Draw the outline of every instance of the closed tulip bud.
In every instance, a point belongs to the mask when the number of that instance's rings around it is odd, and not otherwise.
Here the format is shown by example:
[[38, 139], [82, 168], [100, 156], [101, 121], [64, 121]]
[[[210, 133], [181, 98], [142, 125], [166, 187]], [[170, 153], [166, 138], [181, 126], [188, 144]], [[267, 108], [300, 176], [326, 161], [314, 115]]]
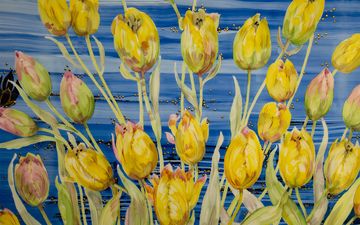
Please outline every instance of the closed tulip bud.
[[246, 189], [252, 186], [258, 179], [261, 173], [263, 164], [264, 156], [260, 143], [256, 134], [254, 131], [250, 130], [246, 127], [238, 134], [232, 139], [230, 144], [226, 152], [224, 160], [224, 165], [225, 175], [228, 182], [235, 188], [239, 190]]
[[354, 88], [349, 96], [345, 102], [343, 108], [343, 112], [342, 112], [345, 125], [349, 128], [355, 131], [360, 131], [360, 85], [359, 85]]
[[32, 206], [38, 206], [46, 200], [48, 196], [50, 186], [49, 181], [48, 174], [44, 165], [39, 155], [35, 155], [31, 153], [27, 153], [26, 157], [21, 157], [18, 164], [16, 164], [15, 169], [15, 184], [17, 191], [24, 201], [28, 204]]
[[123, 63], [128, 67], [135, 72], [144, 73], [153, 67], [157, 60], [159, 55], [160, 47], [158, 31], [153, 21], [149, 15], [135, 8], [129, 8], [125, 11], [125, 15], [119, 15], [115, 17], [112, 23], [111, 30], [114, 37], [114, 46]]
[[266, 18], [260, 19], [260, 14], [256, 14], [256, 15], [246, 20], [244, 24], [237, 33], [234, 40], [233, 47], [233, 58], [235, 62], [238, 67], [244, 70], [255, 70], [263, 67], [268, 61], [271, 55], [271, 43], [270, 30]]
[[79, 36], [84, 36], [93, 34], [97, 32], [100, 22], [100, 16], [98, 10], [99, 7], [98, 0], [70, 0], [70, 9], [71, 15], [72, 21], [71, 19], [71, 24], [75, 33]]
[[18, 219], [10, 210], [5, 208], [6, 209], [0, 210], [0, 224], [3, 225], [20, 225], [20, 223]]
[[281, 136], [286, 132], [290, 125], [291, 118], [291, 114], [289, 110], [285, 105], [281, 103], [277, 104], [275, 102], [271, 102], [265, 104], [261, 110], [259, 115], [258, 124], [258, 132], [261, 139], [265, 141], [272, 142], [272, 143], [280, 140]]
[[52, 90], [51, 81], [49, 74], [45, 67], [38, 62], [38, 61], [31, 57], [19, 51], [15, 51], [15, 65], [18, 79], [22, 87], [28, 96], [35, 100], [39, 101], [43, 101], [47, 99], [50, 95]]
[[157, 150], [155, 145], [149, 136], [144, 132], [142, 127], [134, 124], [130, 122], [127, 122], [126, 126], [118, 125], [116, 127], [116, 147], [114, 144], [113, 149], [114, 153], [117, 159], [121, 164], [125, 172], [129, 177], [133, 179], [140, 180], [144, 179], [149, 176], [151, 172], [155, 169], [158, 161], [158, 155]]
[[328, 157], [325, 163], [324, 170], [325, 176], [327, 180], [327, 188], [331, 194], [335, 195], [340, 193], [351, 185], [358, 175], [360, 167], [360, 147], [358, 142], [354, 145], [348, 140], [341, 140], [340, 143], [337, 139], [330, 148], [329, 152]]
[[360, 167], [360, 148], [358, 143], [354, 146], [350, 141], [346, 140], [339, 141], [337, 139], [331, 146], [326, 160], [324, 166], [324, 172], [326, 179], [326, 187], [330, 194], [335, 195], [339, 194], [350, 186], [358, 175]]
[[269, 94], [275, 101], [279, 102], [283, 102], [289, 100], [294, 94], [296, 88], [298, 76], [297, 72], [292, 62], [287, 59], [284, 64], [283, 60], [280, 59], [270, 65], [267, 72], [266, 79], [266, 86]]
[[174, 173], [171, 165], [169, 163], [161, 172], [160, 179], [158, 176], [154, 175], [151, 181], [153, 187], [146, 185], [147, 194], [149, 199], [154, 206], [156, 215], [160, 225], [170, 225], [174, 224], [179, 225], [186, 225], [191, 214], [191, 210], [196, 206], [202, 188], [206, 181], [206, 175], [194, 182], [193, 178], [192, 171], [185, 172], [178, 167]]
[[280, 146], [279, 163], [280, 173], [282, 178], [287, 185], [292, 188], [299, 187], [303, 186], [310, 181], [314, 172], [315, 166], [315, 149], [313, 141], [309, 133], [303, 129], [300, 131], [294, 128], [292, 132], [286, 132], [284, 140]]
[[353, 201], [354, 212], [357, 217], [360, 218], [360, 187], [359, 185], [355, 193], [355, 195]]
[[332, 65], [338, 70], [343, 73], [349, 73], [353, 71], [360, 66], [360, 33], [355, 33], [357, 34], [354, 34], [350, 37], [342, 41], [336, 48], [333, 53], [332, 58]]
[[[171, 131], [175, 138], [176, 151], [182, 161], [189, 165], [194, 165], [203, 159], [206, 150], [205, 145], [207, 141], [209, 133], [208, 120], [204, 118], [201, 123], [195, 119], [193, 115], [188, 111], [186, 110], [183, 115], [182, 119], [179, 123], [177, 129], [176, 127], [177, 115], [171, 115], [168, 124]], [[167, 132], [168, 139], [173, 139], [173, 136]], [[171, 136], [171, 138], [168, 137]]]
[[205, 9], [199, 9], [197, 13], [188, 9], [182, 22], [182, 26], [183, 32], [181, 36], [181, 50], [184, 61], [191, 71], [201, 76], [210, 70], [214, 63], [216, 59], [218, 52], [218, 33], [217, 29], [219, 24], [219, 19], [220, 15], [216, 13], [210, 13], [212, 14], [205, 13]]
[[308, 86], [305, 95], [305, 107], [307, 116], [312, 120], [315, 121], [326, 115], [330, 108], [332, 104], [334, 95], [334, 79], [330, 71], [326, 68], [312, 80]]
[[71, 72], [67, 71], [64, 75], [61, 82], [60, 87], [60, 98], [62, 107], [67, 116], [77, 123], [83, 124], [87, 122], [93, 115], [95, 106], [94, 97], [91, 91], [88, 87], [82, 80], [78, 78]]
[[289, 40], [292, 44], [297, 45], [302, 45], [308, 41], [315, 31], [323, 13], [325, 4], [325, 0], [293, 0], [290, 4], [288, 8], [284, 19], [282, 32], [285, 38]]
[[84, 144], [80, 144], [74, 149], [68, 151], [65, 156], [65, 165], [66, 169], [69, 174], [70, 178], [75, 182], [84, 187], [96, 191], [102, 191], [108, 188], [114, 181], [113, 176], [113, 172], [110, 164], [107, 160], [104, 155], [90, 148], [86, 148]]
[[51, 34], [59, 36], [64, 35], [66, 34], [70, 25], [71, 21], [71, 16], [69, 8], [67, 4], [66, 0], [55, 0], [57, 1], [49, 0], [38, 0], [38, 9], [40, 17], [42, 22]]
[[31, 117], [26, 114], [25, 113], [15, 109], [10, 108], [6, 108], [0, 107], [0, 129], [4, 130], [15, 135], [23, 137], [27, 137], [35, 135], [38, 130], [38, 127]]

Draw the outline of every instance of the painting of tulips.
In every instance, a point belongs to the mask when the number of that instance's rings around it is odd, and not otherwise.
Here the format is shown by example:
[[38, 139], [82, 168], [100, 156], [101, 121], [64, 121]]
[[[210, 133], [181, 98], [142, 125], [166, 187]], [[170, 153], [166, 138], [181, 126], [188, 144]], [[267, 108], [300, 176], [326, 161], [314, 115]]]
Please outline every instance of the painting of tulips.
[[58, 225], [269, 225], [273, 224], [310, 225], [360, 224], [360, 135], [360, 68], [360, 2], [356, 0], [280, 0], [276, 1], [198, 0], [189, 1], [177, 0], [1, 0], [0, 5], [0, 180], [0, 225]]

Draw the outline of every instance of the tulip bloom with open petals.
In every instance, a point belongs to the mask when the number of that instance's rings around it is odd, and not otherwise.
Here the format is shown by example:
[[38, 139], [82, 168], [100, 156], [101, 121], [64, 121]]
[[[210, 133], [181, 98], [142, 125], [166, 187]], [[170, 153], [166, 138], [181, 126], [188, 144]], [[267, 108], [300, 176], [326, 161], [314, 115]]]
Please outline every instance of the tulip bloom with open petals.
[[155, 145], [149, 136], [144, 132], [142, 126], [134, 124], [130, 122], [127, 122], [126, 126], [122, 125], [116, 125], [116, 145], [112, 146], [116, 157], [121, 164], [125, 172], [129, 177], [133, 179], [140, 180], [144, 179], [149, 176], [151, 172], [155, 169], [158, 161], [158, 154]]
[[320, 20], [323, 13], [325, 4], [325, 0], [293, 0], [290, 4], [288, 8], [284, 19], [282, 32], [285, 38], [289, 40], [292, 44], [297, 45], [302, 45], [307, 42], [314, 33]]
[[219, 14], [215, 13], [207, 14], [204, 9], [199, 9], [197, 13], [190, 10], [187, 11], [183, 20], [181, 26], [183, 30], [181, 38], [181, 50], [184, 61], [191, 71], [201, 76], [207, 72], [211, 69], [216, 59], [218, 52], [218, 33], [217, 29], [219, 24]]
[[294, 128], [292, 132], [287, 132], [283, 141], [280, 146], [279, 161], [280, 174], [286, 184], [291, 188], [300, 187], [304, 185], [309, 182], [313, 175], [315, 167], [315, 149], [313, 141], [310, 135], [307, 131], [303, 129], [300, 131]]
[[336, 48], [333, 53], [332, 58], [332, 63], [334, 67], [338, 70], [343, 73], [349, 73], [353, 71], [360, 66], [360, 33], [355, 33], [357, 34], [354, 34], [350, 37], [342, 41]]
[[153, 21], [149, 15], [135, 8], [127, 8], [124, 15], [119, 14], [114, 19], [112, 23], [111, 30], [114, 37], [114, 46], [123, 63], [128, 67], [135, 72], [144, 73], [153, 67], [157, 60], [159, 55], [160, 47], [158, 31]]
[[237, 135], [232, 139], [228, 148], [225, 155], [224, 162], [224, 166], [225, 174], [227, 181], [231, 184], [233, 188], [240, 190], [248, 188], [252, 186], [258, 179], [262, 170], [264, 155], [258, 138], [255, 132], [251, 130], [246, 127]]
[[154, 206], [155, 212], [160, 225], [186, 225], [191, 215], [191, 210], [196, 206], [202, 188], [206, 181], [206, 175], [198, 180], [194, 181], [193, 176], [193, 171], [186, 172], [179, 168], [174, 171], [171, 165], [169, 163], [161, 172], [160, 178], [156, 175], [152, 176], [151, 182], [153, 187], [146, 185], [146, 189], [149, 200]]
[[270, 30], [266, 18], [260, 19], [260, 14], [256, 14], [256, 15], [246, 20], [244, 24], [237, 33], [234, 40], [233, 47], [233, 58], [236, 65], [240, 68], [244, 70], [255, 70], [263, 67], [268, 61], [271, 55], [271, 43]]

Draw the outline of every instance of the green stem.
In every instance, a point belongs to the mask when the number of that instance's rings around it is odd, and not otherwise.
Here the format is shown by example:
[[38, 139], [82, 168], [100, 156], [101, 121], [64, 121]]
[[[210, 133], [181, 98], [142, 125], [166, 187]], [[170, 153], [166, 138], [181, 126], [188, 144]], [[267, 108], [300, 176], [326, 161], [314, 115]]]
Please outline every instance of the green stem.
[[115, 188], [116, 188], [125, 193], [128, 194], [127, 190], [123, 187], [117, 184], [113, 184]]
[[251, 70], [248, 70], [247, 73], [247, 88], [246, 99], [243, 116], [242, 123], [243, 126], [247, 126], [247, 122], [246, 120], [248, 111], [250, 95], [251, 81]]
[[[172, 2], [171, 5], [173, 8], [175, 12], [179, 22], [180, 22], [181, 16], [181, 15], [176, 4], [174, 3], [176, 2]], [[180, 24], [179, 25], [180, 27]]]
[[345, 139], [347, 133], [349, 129], [348, 128], [344, 129], [344, 130], [341, 140]]
[[194, 166], [194, 178], [196, 182], [198, 179], [198, 165], [197, 162]]
[[291, 41], [287, 40], [284, 46], [284, 47], [281, 52], [278, 56], [276, 60], [275, 61], [275, 62], [283, 57], [283, 56], [288, 48], [290, 44], [290, 42]]
[[104, 86], [105, 90], [110, 98], [111, 101], [113, 105], [116, 109], [120, 117], [122, 117], [122, 112], [119, 107], [117, 102], [114, 97], [110, 89], [105, 80], [103, 74], [105, 72], [100, 70], [94, 54], [89, 36], [88, 34], [85, 38], [90, 57], [95, 68], [98, 74], [102, 84]]
[[229, 187], [229, 183], [226, 179], [225, 183], [223, 193], [221, 200], [220, 208], [221, 207], [223, 207], [226, 199]]
[[295, 191], [297, 199], [301, 209], [302, 209], [303, 214], [305, 217], [306, 219], [307, 215], [306, 209], [303, 203], [299, 192], [299, 188], [295, 188]]
[[350, 225], [354, 223], [353, 222], [357, 219], [357, 216], [353, 216], [346, 225]]
[[303, 124], [302, 128], [306, 130], [307, 125], [309, 120], [309, 118], [307, 115], [306, 117]]
[[150, 222], [150, 224], [153, 224], [153, 213], [150, 201], [149, 200], [147, 197], [146, 193], [145, 182], [144, 180], [140, 180], [141, 188], [142, 186], [143, 193], [146, 199], [148, 211]]
[[231, 216], [232, 215], [234, 211], [238, 201], [237, 202], [237, 197], [235, 196], [231, 202], [227, 210], [227, 214]]
[[266, 156], [271, 148], [272, 142], [269, 142], [267, 146], [266, 147], [265, 151], [264, 152], [264, 153]]
[[243, 190], [239, 190], [239, 193], [237, 197], [238, 198], [238, 202], [235, 210], [231, 217], [230, 221], [229, 221], [228, 225], [232, 225], [241, 207], [243, 199]]
[[164, 163], [163, 154], [161, 143], [161, 140], [158, 134], [157, 129], [156, 121], [154, 113], [150, 104], [149, 98], [148, 98], [146, 85], [144, 75], [143, 73], [141, 76], [141, 84], [143, 96], [146, 108], [148, 115], [149, 116], [153, 131], [155, 135], [157, 143], [157, 147], [159, 156], [160, 166], [160, 170], [161, 172], [164, 167]]
[[203, 79], [200, 75], [199, 78], [199, 117], [201, 121], [202, 115], [203, 99], [203, 88], [204, 86]]
[[87, 225], [87, 223], [85, 211], [85, 207], [83, 197], [83, 191], [81, 185], [78, 184], [79, 193], [81, 208], [81, 210], [83, 222], [84, 225]]
[[334, 76], [337, 74], [338, 70], [336, 68], [332, 73], [333, 77]]
[[143, 101], [143, 97], [141, 87], [141, 81], [139, 77], [138, 78], [137, 83], [138, 93], [139, 109], [139, 122], [141, 126], [144, 126], [144, 112]]
[[122, 4], [125, 12], [127, 9], [127, 5], [126, 0], [122, 0]]
[[196, 0], [193, 0], [192, 9], [192, 11], [195, 11], [196, 10], [196, 6], [197, 2]]
[[[183, 115], [184, 111], [184, 95], [183, 91], [181, 91], [180, 102], [180, 108], [181, 116]], [[184, 85], [185, 81], [185, 63], [183, 63], [182, 73], [181, 80], [181, 84]]]
[[120, 124], [125, 124], [125, 119], [122, 114], [119, 114], [115, 108], [104, 90], [96, 80], [92, 73], [89, 70], [86, 66], [81, 58], [78, 54], [68, 34], [66, 34], [66, 38], [77, 60], [83, 69], [84, 71], [89, 77], [101, 93], [107, 102], [109, 106], [113, 112]]
[[353, 134], [353, 129], [350, 129], [348, 139], [351, 143], [352, 140]]
[[60, 141], [69, 149], [71, 149], [71, 147], [67, 141], [61, 136], [58, 135], [53, 131], [49, 129], [45, 128], [39, 128], [38, 132], [39, 131], [43, 132], [53, 135], [56, 139], [56, 140]]
[[45, 211], [44, 210], [43, 206], [41, 203], [38, 207], [39, 210], [47, 225], [51, 225], [51, 223]]
[[91, 129], [90, 131], [89, 127], [87, 123], [85, 123], [83, 124], [86, 131], [93, 144], [94, 145], [96, 150], [100, 153], [103, 154], [102, 150], [101, 149], [97, 143], [93, 135], [92, 134]]
[[311, 137], [313, 137], [315, 132], [316, 126], [317, 121], [313, 121], [311, 135]]
[[260, 202], [263, 198], [263, 196], [264, 198], [268, 190], [266, 187], [260, 195], [259, 195], [258, 199]]
[[287, 105], [288, 109], [291, 104], [300, 85], [302, 79], [304, 75], [305, 71], [308, 61], [311, 51], [313, 44], [314, 36], [313, 34], [309, 41], [308, 46], [305, 57], [301, 71], [300, 75], [299, 76], [295, 90], [293, 95], [288, 102]]

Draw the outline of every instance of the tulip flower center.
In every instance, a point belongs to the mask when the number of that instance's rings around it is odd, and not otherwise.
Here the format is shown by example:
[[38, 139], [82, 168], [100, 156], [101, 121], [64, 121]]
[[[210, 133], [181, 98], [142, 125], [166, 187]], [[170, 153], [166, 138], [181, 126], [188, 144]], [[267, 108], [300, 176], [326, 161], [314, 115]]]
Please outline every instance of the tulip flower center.
[[196, 26], [200, 29], [204, 22], [205, 18], [205, 13], [203, 11], [199, 11], [199, 12], [194, 13], [193, 18], [193, 24]]
[[130, 27], [132, 31], [136, 33], [140, 27], [141, 27], [142, 23], [141, 19], [134, 16], [135, 15], [129, 14], [131, 15], [128, 15], [125, 19], [126, 24]]

